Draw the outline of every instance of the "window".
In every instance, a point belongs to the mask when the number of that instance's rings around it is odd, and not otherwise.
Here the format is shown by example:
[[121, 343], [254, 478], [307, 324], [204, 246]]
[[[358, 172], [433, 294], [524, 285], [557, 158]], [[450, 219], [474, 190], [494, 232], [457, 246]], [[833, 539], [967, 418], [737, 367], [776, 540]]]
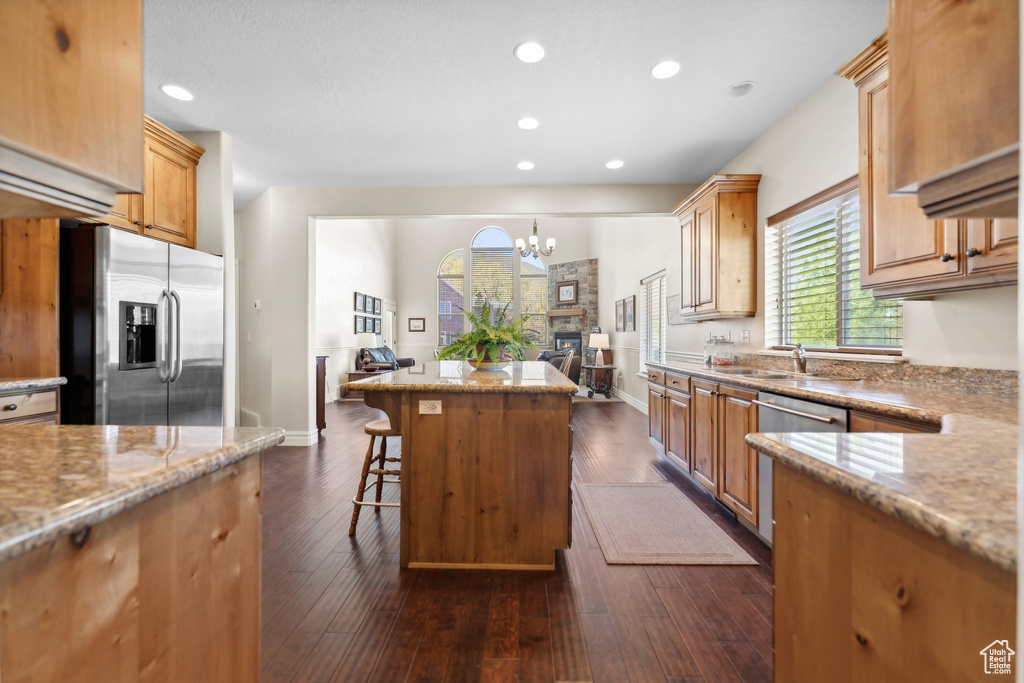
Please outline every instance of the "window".
[[464, 317], [461, 310], [464, 299], [463, 289], [464, 283], [464, 249], [459, 249], [449, 253], [442, 261], [438, 269], [438, 344], [444, 346], [448, 345], [463, 332]]
[[471, 289], [473, 311], [479, 311], [485, 296], [497, 310], [508, 304], [513, 316], [522, 316], [527, 336], [542, 345], [547, 338], [547, 276], [545, 264], [535, 255], [520, 257], [509, 235], [499, 227], [483, 228], [475, 235], [471, 245], [469, 264], [464, 261], [464, 249], [453, 250], [443, 259], [438, 269], [438, 345], [447, 345], [463, 332], [465, 319], [462, 310], [465, 294], [465, 281], [468, 274]]
[[665, 362], [667, 315], [665, 296], [665, 272], [662, 271], [641, 280], [638, 323], [641, 334], [640, 349], [640, 372], [646, 371], [646, 362]]
[[766, 231], [766, 340], [768, 345], [802, 343], [805, 347], [872, 352], [889, 352], [902, 346], [902, 306], [897, 302], [875, 301], [869, 291], [860, 289], [860, 250], [859, 195], [855, 180], [851, 179], [769, 219]]

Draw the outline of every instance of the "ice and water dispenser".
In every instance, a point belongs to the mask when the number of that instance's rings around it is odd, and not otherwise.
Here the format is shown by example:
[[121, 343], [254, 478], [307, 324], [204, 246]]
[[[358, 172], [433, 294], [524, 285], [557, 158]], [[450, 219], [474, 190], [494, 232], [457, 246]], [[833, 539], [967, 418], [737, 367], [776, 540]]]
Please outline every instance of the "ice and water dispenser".
[[120, 339], [119, 370], [129, 370], [156, 367], [157, 353], [157, 304], [121, 301], [119, 306], [120, 312]]

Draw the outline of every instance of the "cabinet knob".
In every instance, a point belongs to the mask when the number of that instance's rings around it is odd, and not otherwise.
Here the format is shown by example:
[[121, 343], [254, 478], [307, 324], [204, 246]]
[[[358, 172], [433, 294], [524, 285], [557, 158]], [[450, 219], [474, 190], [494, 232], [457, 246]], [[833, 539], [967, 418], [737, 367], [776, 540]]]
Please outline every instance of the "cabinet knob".
[[975, 248], [971, 247], [966, 250], [965, 255], [968, 257], [973, 257], [978, 255], [982, 252]]
[[943, 262], [947, 262], [952, 261], [954, 257], [948, 253], [943, 253], [939, 258], [939, 260]]
[[132, 222], [134, 225], [138, 226], [142, 223], [138, 220], [136, 220]]
[[18, 408], [17, 404], [11, 403], [13, 404], [8, 404], [3, 406], [3, 410], [6, 411], [14, 411]]

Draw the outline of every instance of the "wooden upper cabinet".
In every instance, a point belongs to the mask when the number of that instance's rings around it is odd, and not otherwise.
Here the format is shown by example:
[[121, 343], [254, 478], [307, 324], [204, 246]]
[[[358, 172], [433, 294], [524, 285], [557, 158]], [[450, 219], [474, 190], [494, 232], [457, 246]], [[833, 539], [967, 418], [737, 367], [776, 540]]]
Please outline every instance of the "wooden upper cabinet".
[[205, 150], [165, 127], [147, 118], [146, 127], [146, 184], [144, 198], [144, 213], [143, 234], [176, 244], [194, 247], [196, 242], [196, 170], [199, 159]]
[[105, 215], [115, 203], [115, 192], [141, 192], [143, 185], [143, 113], [142, 0], [67, 0], [57, 3], [38, 0], [0, 2], [0, 22], [4, 35], [0, 43], [0, 212], [1, 218], [49, 218]]
[[206, 150], [146, 116], [145, 123], [145, 194], [119, 194], [115, 205], [111, 212], [99, 219], [83, 218], [85, 222], [104, 223], [129, 231], [191, 248], [196, 246], [197, 209], [196, 205], [198, 161]]
[[1017, 246], [1018, 230], [1017, 219], [971, 219], [966, 221], [966, 245], [965, 254], [968, 275], [999, 274], [1006, 275], [1016, 281], [1018, 250]]
[[682, 251], [682, 276], [680, 309], [685, 320], [697, 321], [724, 318], [752, 317], [756, 312], [756, 192], [761, 175], [722, 174], [712, 177], [673, 210], [680, 219]]
[[1019, 3], [1013, 0], [890, 0], [888, 11], [892, 96], [890, 107], [892, 141], [890, 191], [916, 193], [920, 205], [930, 217], [989, 218], [1017, 217], [1019, 121]]
[[[1016, 226], [1004, 221], [996, 229], [999, 247], [971, 247], [971, 241], [986, 245], [991, 238], [973, 236], [983, 230], [985, 221], [973, 221], [943, 220], [930, 219], [919, 206], [915, 197], [889, 194], [889, 159], [891, 152], [890, 110], [893, 90], [890, 78], [889, 38], [885, 33], [840, 70], [839, 74], [856, 82], [859, 99], [859, 177], [861, 212], [861, 287], [872, 291], [875, 298], [916, 298], [941, 292], [1005, 284], [1016, 281], [1016, 270], [1001, 267], [1006, 259], [1016, 260]], [[980, 252], [999, 252], [990, 259], [978, 259]]]

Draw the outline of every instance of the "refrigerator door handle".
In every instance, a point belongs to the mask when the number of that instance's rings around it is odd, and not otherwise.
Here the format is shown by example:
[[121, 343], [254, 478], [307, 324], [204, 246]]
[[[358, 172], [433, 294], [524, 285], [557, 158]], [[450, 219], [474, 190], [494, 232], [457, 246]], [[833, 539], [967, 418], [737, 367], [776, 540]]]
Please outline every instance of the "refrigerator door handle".
[[[163, 338], [163, 348], [167, 354], [168, 364], [168, 369], [165, 371], [162, 357], [159, 359], [157, 365], [158, 377], [162, 384], [169, 381], [171, 373], [173, 369], [173, 362], [170, 357], [170, 340], [169, 331]], [[168, 312], [167, 319], [169, 325], [170, 317], [169, 308], [171, 305], [171, 295], [170, 291], [165, 289], [160, 294], [160, 301], [157, 306], [166, 299]], [[167, 330], [168, 325], [164, 325], [164, 329]], [[158, 321], [161, 319], [158, 311]]]
[[170, 382], [175, 382], [180, 378], [183, 367], [183, 362], [181, 350], [181, 301], [177, 292], [172, 289], [169, 294], [175, 300], [175, 327], [174, 366], [170, 378]]

